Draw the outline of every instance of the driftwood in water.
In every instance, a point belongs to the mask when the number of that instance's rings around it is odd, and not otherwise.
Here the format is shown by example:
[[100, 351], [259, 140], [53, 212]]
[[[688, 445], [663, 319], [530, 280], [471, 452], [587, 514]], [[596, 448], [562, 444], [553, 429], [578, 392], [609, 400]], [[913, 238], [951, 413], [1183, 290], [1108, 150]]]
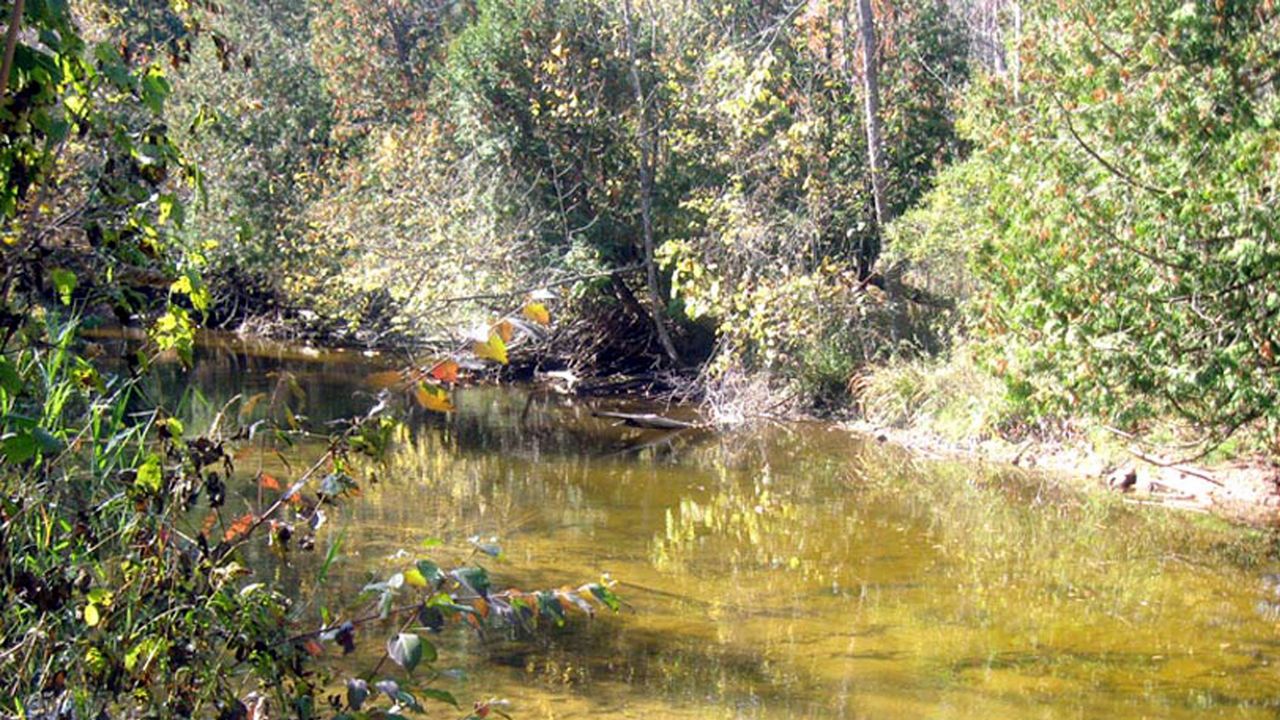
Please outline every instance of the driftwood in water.
[[595, 411], [592, 416], [620, 420], [625, 425], [638, 428], [671, 430], [695, 428], [701, 424], [678, 420], [650, 413], [628, 413], [604, 411]]

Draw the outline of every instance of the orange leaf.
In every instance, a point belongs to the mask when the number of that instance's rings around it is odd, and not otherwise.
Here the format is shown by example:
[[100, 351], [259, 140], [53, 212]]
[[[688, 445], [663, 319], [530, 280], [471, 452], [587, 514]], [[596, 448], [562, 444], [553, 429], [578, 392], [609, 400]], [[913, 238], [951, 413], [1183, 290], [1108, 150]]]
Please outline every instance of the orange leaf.
[[483, 598], [477, 598], [470, 604], [482, 618], [488, 618], [489, 614], [489, 605]]
[[444, 413], [453, 412], [455, 408], [447, 391], [438, 386], [420, 382], [415, 389], [415, 398], [419, 405], [430, 411]]
[[503, 343], [509, 343], [514, 335], [514, 327], [509, 320], [503, 319], [496, 324], [493, 328], [493, 332], [502, 339]]
[[522, 310], [522, 314], [531, 321], [544, 326], [549, 326], [551, 321], [550, 314], [546, 306], [541, 303], [535, 302], [528, 302]]
[[226, 531], [224, 535], [224, 541], [230, 542], [249, 532], [256, 521], [256, 516], [250, 513], [236, 519]]
[[278, 480], [269, 474], [262, 471], [259, 475], [259, 485], [262, 489], [269, 490], [282, 490], [281, 486]]
[[207, 515], [201, 526], [201, 535], [203, 535], [207, 538], [212, 530], [217, 520], [217, 515], [213, 512], [207, 513]]
[[309, 655], [316, 657], [322, 655], [324, 651], [322, 646], [314, 639], [308, 639], [304, 644], [304, 648]]
[[454, 361], [450, 359], [446, 359], [438, 362], [432, 367], [429, 373], [430, 376], [442, 382], [452, 383], [456, 383], [458, 379], [459, 365]]

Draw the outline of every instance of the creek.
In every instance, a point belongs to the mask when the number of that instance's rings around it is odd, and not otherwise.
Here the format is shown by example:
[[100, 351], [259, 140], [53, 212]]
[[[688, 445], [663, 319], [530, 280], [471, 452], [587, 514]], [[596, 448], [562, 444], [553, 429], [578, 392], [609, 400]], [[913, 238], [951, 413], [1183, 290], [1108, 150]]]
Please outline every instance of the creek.
[[[639, 400], [587, 401], [534, 387], [466, 387], [456, 391], [457, 412], [445, 416], [413, 411], [408, 440], [399, 444], [358, 497], [333, 510], [316, 549], [286, 570], [303, 612], [318, 625], [319, 607], [354, 614], [349, 601], [361, 587], [421, 557], [460, 562], [474, 555], [471, 539], [502, 546], [501, 559], [482, 558], [497, 586], [531, 590], [587, 583], [608, 572], [625, 604], [621, 612], [574, 620], [531, 641], [479, 636], [460, 625], [431, 638], [441, 650], [442, 686], [465, 702], [506, 697], [516, 718], [1130, 718], [1274, 718], [1280, 710], [1280, 642], [1272, 535], [1193, 515], [1134, 508], [1111, 496], [1078, 494], [1038, 475], [972, 464], [927, 462], [823, 423], [768, 424], [720, 432], [638, 430], [593, 416], [593, 410], [665, 411]], [[155, 394], [180, 403], [196, 431], [232, 396], [271, 393], [288, 376], [296, 382], [293, 399], [311, 427], [368, 409], [380, 388], [369, 380], [396, 363], [391, 358], [232, 343], [202, 345], [194, 370], [162, 367]], [[322, 443], [301, 442], [284, 453], [241, 457], [242, 497], [250, 497], [257, 469], [290, 478], [323, 450]], [[358, 652], [332, 662], [356, 672], [376, 661], [389, 628], [365, 632]], [[340, 537], [343, 545], [325, 586], [314, 583], [316, 564]]]

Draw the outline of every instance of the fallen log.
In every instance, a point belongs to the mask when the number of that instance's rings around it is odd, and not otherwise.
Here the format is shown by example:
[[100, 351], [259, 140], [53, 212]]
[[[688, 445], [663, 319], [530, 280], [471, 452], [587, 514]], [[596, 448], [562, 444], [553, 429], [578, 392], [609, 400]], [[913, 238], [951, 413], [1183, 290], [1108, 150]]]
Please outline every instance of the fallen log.
[[628, 413], [605, 411], [593, 411], [593, 416], [603, 418], [620, 420], [624, 425], [646, 429], [659, 429], [668, 430], [698, 428], [701, 424], [679, 420], [650, 413]]

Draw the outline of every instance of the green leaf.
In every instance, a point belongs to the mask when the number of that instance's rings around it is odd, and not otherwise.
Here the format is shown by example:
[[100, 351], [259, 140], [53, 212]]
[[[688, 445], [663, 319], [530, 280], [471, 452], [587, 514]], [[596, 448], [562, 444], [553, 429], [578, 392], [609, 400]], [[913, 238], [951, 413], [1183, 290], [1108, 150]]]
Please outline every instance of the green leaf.
[[338, 472], [327, 474], [322, 480], [319, 489], [319, 493], [327, 497], [337, 497], [356, 488], [357, 484], [354, 479], [344, 473]]
[[557, 627], [565, 625], [565, 615], [564, 610], [558, 599], [553, 592], [542, 591], [536, 594], [539, 610], [542, 615], [551, 618]]
[[182, 422], [176, 418], [170, 417], [163, 420], [163, 426], [165, 430], [171, 438], [181, 439], [185, 432], [185, 428]]
[[360, 679], [349, 679], [346, 681], [347, 689], [347, 702], [350, 710], [358, 712], [369, 695], [369, 690], [367, 681]]
[[410, 673], [425, 659], [429, 662], [434, 661], [436, 657], [435, 647], [423, 641], [418, 635], [410, 633], [400, 633], [389, 641], [387, 647], [387, 654], [390, 659]]
[[18, 464], [26, 462], [34, 458], [38, 450], [38, 444], [31, 432], [24, 432], [6, 439], [0, 449], [8, 462]]
[[400, 690], [395, 697], [395, 701], [402, 706], [407, 707], [417, 712], [422, 712], [423, 709], [415, 696], [405, 690]]
[[17, 394], [22, 388], [22, 380], [14, 364], [6, 357], [0, 356], [0, 388], [8, 394], [12, 396]]
[[36, 427], [31, 432], [41, 452], [46, 455], [51, 455], [60, 452], [65, 448], [65, 444], [59, 439], [42, 427]]
[[64, 305], [70, 305], [72, 295], [77, 285], [77, 279], [74, 272], [61, 268], [54, 268], [50, 274], [51, 280], [58, 294], [60, 299]]
[[345, 537], [346, 530], [344, 528], [327, 550], [324, 560], [317, 574], [318, 583], [324, 583], [327, 579], [328, 573], [331, 567], [338, 556]]
[[601, 584], [593, 584], [588, 587], [593, 596], [612, 610], [616, 612], [620, 609], [620, 602], [616, 595], [607, 587]]
[[170, 93], [170, 86], [163, 73], [158, 67], [153, 66], [147, 70], [141, 84], [141, 96], [143, 101], [153, 113], [160, 114], [163, 110], [164, 101]]
[[135, 485], [153, 494], [158, 494], [162, 487], [163, 476], [160, 457], [153, 453], [148, 455], [143, 464], [137, 469]]
[[445, 575], [438, 565], [432, 561], [423, 559], [416, 562], [416, 569], [421, 575], [426, 582], [434, 586], [438, 586], [445, 579]]
[[459, 707], [457, 700], [450, 692], [436, 688], [420, 688], [418, 693], [424, 697], [451, 705], [455, 707]]
[[458, 568], [452, 572], [453, 577], [464, 586], [481, 597], [487, 597], [491, 585], [487, 573], [484, 568], [478, 567]]

